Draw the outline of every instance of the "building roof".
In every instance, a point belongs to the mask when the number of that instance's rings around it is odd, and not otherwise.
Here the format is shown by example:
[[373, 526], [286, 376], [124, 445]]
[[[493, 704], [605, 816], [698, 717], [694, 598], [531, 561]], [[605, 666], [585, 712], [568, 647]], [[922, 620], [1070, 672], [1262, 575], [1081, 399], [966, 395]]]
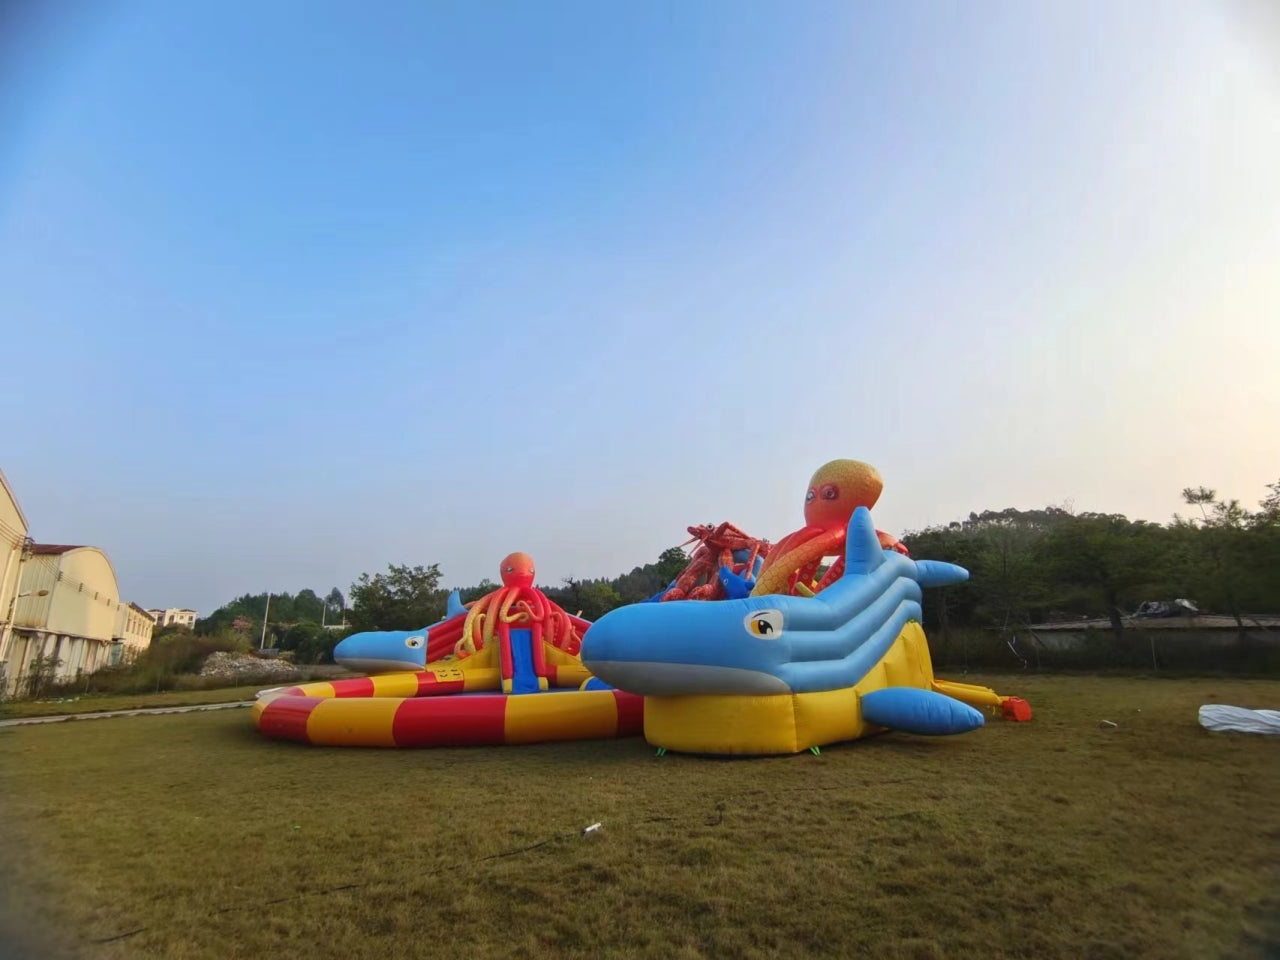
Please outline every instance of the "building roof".
[[154, 620], [155, 619], [148, 610], [142, 608], [131, 600], [127, 605], [134, 610], [145, 615], [150, 619]]
[[[93, 551], [102, 557], [109, 570], [116, 598], [114, 602], [119, 603], [119, 581], [110, 558], [102, 548], [88, 545], [48, 544], [32, 543], [31, 548], [32, 555], [61, 556], [71, 552], [80, 550]], [[79, 581], [68, 581], [73, 585], [77, 585]], [[66, 580], [60, 574], [58, 580]], [[60, 566], [62, 561], [58, 561]]]

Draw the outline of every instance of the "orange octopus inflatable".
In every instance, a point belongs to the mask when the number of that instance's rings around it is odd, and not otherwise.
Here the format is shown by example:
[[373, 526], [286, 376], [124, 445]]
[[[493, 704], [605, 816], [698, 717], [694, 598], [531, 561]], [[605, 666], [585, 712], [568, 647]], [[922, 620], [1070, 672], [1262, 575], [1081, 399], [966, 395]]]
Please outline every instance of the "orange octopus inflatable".
[[[806, 495], [804, 511], [806, 526], [786, 536], [769, 550], [762, 566], [751, 595], [782, 594], [813, 595], [840, 578], [844, 568], [844, 546], [849, 521], [857, 507], [873, 508], [883, 489], [882, 477], [872, 465], [857, 460], [839, 459], [825, 464], [812, 475]], [[896, 538], [877, 530], [881, 547], [907, 554], [907, 550]], [[837, 558], [818, 581], [814, 579], [824, 558], [831, 556]]]
[[535, 650], [541, 650], [540, 641], [544, 641], [572, 655], [577, 655], [581, 645], [581, 637], [589, 624], [570, 615], [534, 586], [535, 570], [533, 559], [527, 553], [517, 552], [506, 556], [499, 567], [503, 586], [468, 605], [468, 610], [461, 637], [455, 645], [454, 654], [463, 659], [492, 642], [496, 630], [504, 636], [513, 625], [532, 629]]

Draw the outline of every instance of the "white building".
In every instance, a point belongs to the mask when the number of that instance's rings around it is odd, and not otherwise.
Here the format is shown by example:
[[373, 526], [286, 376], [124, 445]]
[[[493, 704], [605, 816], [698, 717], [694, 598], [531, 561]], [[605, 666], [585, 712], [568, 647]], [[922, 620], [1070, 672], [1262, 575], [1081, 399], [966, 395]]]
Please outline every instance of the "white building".
[[117, 614], [113, 636], [113, 640], [119, 641], [123, 648], [113, 663], [120, 659], [131, 660], [150, 645], [152, 633], [156, 623], [148, 611], [131, 602], [120, 604]]
[[[4, 475], [0, 471], [0, 672], [4, 664], [4, 652], [8, 649], [11, 637], [13, 615], [17, 597], [20, 571], [24, 551], [29, 545], [27, 522]], [[5, 690], [4, 678], [0, 678], [0, 693]]]
[[37, 544], [28, 537], [26, 521], [7, 482], [0, 473], [0, 610], [5, 618], [0, 623], [0, 691], [7, 695], [29, 691], [33, 680], [64, 681], [132, 657], [149, 645], [155, 622], [140, 608], [120, 600], [116, 576], [105, 552], [93, 546]]
[[146, 611], [152, 618], [157, 628], [175, 625], [193, 629], [197, 618], [197, 611], [186, 608], [169, 608], [165, 609], [150, 609]]
[[69, 680], [121, 660], [124, 639], [117, 640], [117, 621], [124, 606], [120, 601], [114, 571], [106, 554], [92, 546], [32, 544], [23, 562], [9, 648], [6, 658], [7, 672], [17, 684], [38, 673], [49, 681]]

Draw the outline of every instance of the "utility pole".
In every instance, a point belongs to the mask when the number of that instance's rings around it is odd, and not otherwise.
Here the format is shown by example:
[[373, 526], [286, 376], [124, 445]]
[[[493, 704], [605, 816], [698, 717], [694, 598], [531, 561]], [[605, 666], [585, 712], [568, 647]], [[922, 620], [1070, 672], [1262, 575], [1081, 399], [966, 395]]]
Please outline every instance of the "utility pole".
[[270, 600], [270, 592], [267, 596], [266, 606], [264, 610], [264, 614], [260, 644], [260, 650], [265, 648], [265, 634], [267, 626], [267, 618], [269, 610]]

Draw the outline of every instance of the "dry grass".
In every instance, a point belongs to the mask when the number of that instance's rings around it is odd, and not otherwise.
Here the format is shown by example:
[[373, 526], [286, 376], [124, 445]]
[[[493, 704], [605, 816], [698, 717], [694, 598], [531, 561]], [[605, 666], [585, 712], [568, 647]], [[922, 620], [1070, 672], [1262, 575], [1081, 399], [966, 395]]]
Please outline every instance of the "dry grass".
[[279, 681], [217, 689], [174, 692], [135, 694], [89, 695], [66, 700], [46, 701], [8, 701], [0, 705], [0, 719], [52, 716], [105, 711], [211, 704], [252, 700], [257, 692], [270, 686], [279, 686]]
[[[787, 758], [714, 760], [672, 755], [659, 759], [640, 740], [440, 751], [326, 750], [260, 739], [240, 711], [17, 729], [0, 733], [0, 840], [13, 852], [13, 916], [63, 932], [57, 939], [84, 956], [190, 958], [263, 957], [756, 957], [825, 955], [878, 958], [1248, 958], [1280, 955], [1280, 742], [1209, 734], [1195, 725], [1198, 704], [1216, 701], [1258, 706], [1280, 702], [1280, 681], [1026, 678], [998, 684], [1033, 701], [1038, 718], [1028, 725], [994, 724], [973, 734], [938, 741], [896, 735]], [[579, 830], [598, 820], [605, 831], [584, 840]]]

